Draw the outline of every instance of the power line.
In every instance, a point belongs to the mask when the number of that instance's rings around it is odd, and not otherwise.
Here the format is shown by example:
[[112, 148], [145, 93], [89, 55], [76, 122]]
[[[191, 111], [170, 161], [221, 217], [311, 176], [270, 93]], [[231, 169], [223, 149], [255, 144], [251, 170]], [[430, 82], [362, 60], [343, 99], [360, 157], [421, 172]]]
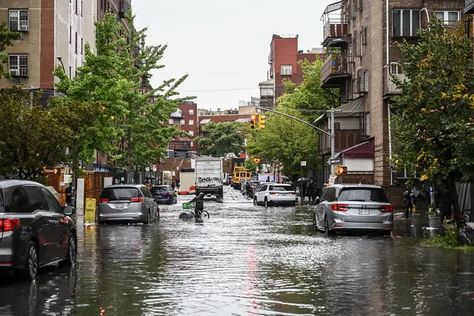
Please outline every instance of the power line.
[[235, 88], [221, 89], [217, 89], [199, 90], [179, 90], [183, 93], [187, 93], [202, 92], [219, 92], [238, 91], [251, 90], [255, 90], [259, 89], [258, 87], [254, 87], [250, 88], [250, 87], [248, 88]]

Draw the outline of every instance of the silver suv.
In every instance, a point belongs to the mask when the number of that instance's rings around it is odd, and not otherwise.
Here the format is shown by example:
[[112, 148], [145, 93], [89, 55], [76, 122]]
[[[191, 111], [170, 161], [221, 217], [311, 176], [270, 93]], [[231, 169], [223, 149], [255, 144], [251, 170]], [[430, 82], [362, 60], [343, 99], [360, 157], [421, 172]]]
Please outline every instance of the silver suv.
[[35, 279], [40, 267], [55, 264], [63, 260], [72, 265], [76, 260], [77, 246], [76, 228], [71, 217], [74, 211], [71, 207], [67, 206], [63, 208], [47, 188], [36, 182], [16, 180], [5, 180], [0, 182], [0, 269], [12, 269], [19, 277], [30, 281]]
[[378, 230], [388, 232], [392, 231], [393, 223], [393, 209], [382, 187], [373, 185], [351, 184], [338, 184], [324, 188], [321, 201], [314, 209], [313, 216], [313, 224], [316, 229], [329, 233], [335, 230], [353, 229], [356, 230]]
[[99, 223], [112, 222], [137, 222], [148, 223], [158, 218], [159, 218], [159, 209], [157, 204], [146, 186], [142, 185], [135, 185], [114, 185], [104, 188], [100, 196], [98, 208]]

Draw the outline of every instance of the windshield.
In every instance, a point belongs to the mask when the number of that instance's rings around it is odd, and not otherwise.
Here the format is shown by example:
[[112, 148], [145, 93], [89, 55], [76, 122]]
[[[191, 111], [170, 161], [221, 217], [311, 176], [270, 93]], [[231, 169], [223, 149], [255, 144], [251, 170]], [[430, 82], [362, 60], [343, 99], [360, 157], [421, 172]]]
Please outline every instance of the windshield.
[[378, 202], [387, 203], [389, 202], [387, 198], [383, 189], [379, 188], [346, 188], [342, 189], [336, 201], [350, 201], [371, 202]]
[[270, 190], [273, 191], [292, 191], [294, 190], [290, 187], [292, 186], [280, 186], [274, 185], [276, 186], [270, 186]]
[[130, 200], [131, 198], [135, 198], [140, 196], [139, 194], [139, 190], [136, 188], [105, 188], [101, 194], [101, 198], [105, 198], [109, 200], [109, 201], [120, 200]]

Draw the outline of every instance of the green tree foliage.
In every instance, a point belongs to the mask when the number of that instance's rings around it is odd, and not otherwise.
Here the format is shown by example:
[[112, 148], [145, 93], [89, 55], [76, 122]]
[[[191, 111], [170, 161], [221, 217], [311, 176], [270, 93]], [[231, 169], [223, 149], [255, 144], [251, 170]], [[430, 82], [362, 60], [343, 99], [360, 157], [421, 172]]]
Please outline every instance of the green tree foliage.
[[[311, 127], [280, 115], [276, 114], [269, 114], [267, 118], [266, 128], [256, 131], [249, 142], [248, 148], [248, 152], [263, 159], [266, 163], [280, 163], [284, 166], [282, 172], [294, 180], [296, 180], [301, 174], [300, 161], [308, 161], [308, 167], [315, 168], [317, 164], [317, 135]], [[304, 118], [297, 110], [286, 107], [280, 104], [275, 110], [301, 118]]]
[[74, 78], [69, 78], [61, 67], [56, 68], [56, 74], [60, 79], [57, 88], [66, 95], [64, 100], [58, 102], [64, 113], [69, 113], [79, 121], [73, 124], [77, 137], [74, 141], [75, 150], [71, 150], [71, 160], [76, 163], [81, 159], [90, 162], [95, 149], [110, 155], [119, 165], [127, 166], [130, 171], [133, 167], [143, 167], [156, 161], [165, 151], [168, 142], [176, 133], [175, 128], [169, 127], [167, 121], [170, 114], [183, 99], [176, 98], [177, 94], [176, 89], [185, 78], [167, 80], [155, 90], [149, 85], [150, 72], [164, 67], [158, 63], [163, 56], [166, 46], [149, 46], [145, 44], [146, 30], [136, 30], [133, 26], [133, 17], [128, 16], [128, 22], [131, 27], [127, 29], [110, 13], [96, 23], [96, 53], [86, 46], [85, 63], [78, 70]]
[[[272, 162], [282, 164], [284, 174], [295, 180], [301, 175], [300, 161], [307, 161], [308, 167], [315, 170], [319, 165], [319, 135], [310, 127], [304, 124], [277, 114], [269, 114], [266, 121], [266, 128], [255, 131], [249, 141], [248, 150], [252, 155], [258, 156], [268, 163]], [[276, 110], [296, 117], [310, 123], [332, 106], [337, 106], [338, 98], [332, 91], [328, 91], [321, 88], [320, 72], [322, 65], [322, 61], [318, 60], [313, 63], [306, 61], [301, 62], [303, 74], [303, 81], [299, 86], [289, 82], [285, 82], [285, 94], [279, 98]]]
[[39, 102], [40, 96], [18, 88], [0, 90], [0, 116], [2, 120], [0, 127], [0, 175], [7, 177], [12, 177], [24, 179], [40, 180], [44, 167], [54, 167], [63, 160], [65, 154], [64, 145], [70, 136], [70, 131], [61, 124], [50, 109], [42, 107]]
[[204, 126], [202, 131], [204, 136], [197, 138], [200, 153], [206, 155], [210, 155], [218, 157], [230, 153], [237, 155], [244, 149], [244, 144], [247, 131], [247, 127], [243, 123], [231, 122], [224, 122], [220, 123], [210, 123]]
[[7, 24], [3, 22], [4, 23], [0, 23], [0, 78], [1, 78], [7, 74], [4, 69], [3, 66], [7, 61], [8, 56], [5, 52], [6, 47], [11, 45], [13, 41], [14, 40], [18, 39], [20, 34], [16, 32], [13, 32], [9, 31]]
[[[419, 40], [416, 44], [404, 43], [400, 45], [403, 57], [403, 69], [407, 80], [397, 82], [403, 93], [395, 99], [393, 120], [394, 162], [401, 167], [409, 166], [415, 168], [421, 179], [449, 192], [458, 209], [454, 182], [463, 180], [472, 181], [474, 177], [474, 94], [474, 66], [472, 58], [473, 45], [464, 35], [461, 28], [456, 29], [444, 27], [436, 20], [429, 29], [421, 31]], [[455, 216], [459, 218], [459, 209]]]

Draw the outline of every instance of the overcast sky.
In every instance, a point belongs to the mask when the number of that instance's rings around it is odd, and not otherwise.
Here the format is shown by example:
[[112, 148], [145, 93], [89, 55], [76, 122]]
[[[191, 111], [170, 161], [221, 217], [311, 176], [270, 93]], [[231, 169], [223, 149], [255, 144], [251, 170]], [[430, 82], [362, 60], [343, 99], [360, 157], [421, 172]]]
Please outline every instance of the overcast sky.
[[162, 62], [166, 67], [156, 72], [152, 81], [155, 87], [165, 79], [178, 77], [189, 73], [188, 79], [184, 82], [179, 90], [182, 95], [194, 95], [199, 108], [212, 109], [236, 108], [239, 104], [239, 100], [250, 100], [251, 96], [259, 97], [258, 83], [265, 80], [268, 67], [268, 58], [272, 34], [287, 35], [299, 34], [299, 50], [306, 50], [321, 46], [322, 36], [322, 24], [320, 17], [327, 4], [337, 2], [333, 0], [132, 0], [133, 9], [136, 16], [136, 23], [139, 28], [148, 27], [147, 43], [153, 45], [164, 44], [169, 45]]

